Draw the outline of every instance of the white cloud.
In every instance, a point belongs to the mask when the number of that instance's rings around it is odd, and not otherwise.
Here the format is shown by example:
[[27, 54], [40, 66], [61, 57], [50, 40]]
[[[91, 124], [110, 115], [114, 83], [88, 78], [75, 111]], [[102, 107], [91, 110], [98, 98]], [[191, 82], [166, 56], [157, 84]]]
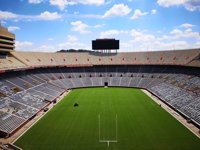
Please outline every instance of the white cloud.
[[86, 45], [85, 44], [80, 42], [77, 37], [72, 35], [68, 35], [67, 38], [67, 40], [61, 43], [60, 43], [53, 45], [47, 45], [45, 44], [33, 49], [30, 50], [32, 51], [49, 52], [53, 52], [63, 49], [82, 49], [86, 47]]
[[112, 29], [114, 30], [108, 30], [100, 33], [100, 38], [114, 38], [114, 37], [119, 35], [122, 34], [128, 34], [129, 32], [125, 30], [116, 30]]
[[[175, 29], [174, 29], [168, 33], [165, 33], [165, 35], [159, 36], [155, 34], [152, 34], [145, 30], [138, 30], [134, 29], [130, 30], [126, 30], [126, 36], [122, 36], [127, 38], [123, 39], [120, 39], [120, 49], [124, 51], [143, 51], [162, 50], [168, 50], [194, 48], [198, 48], [200, 44], [200, 38], [199, 33], [194, 31], [190, 28], [186, 28], [185, 30]], [[120, 30], [116, 30], [118, 31], [112, 32], [116, 35], [120, 33]], [[129, 36], [130, 34], [130, 38]]]
[[67, 4], [68, 6], [68, 0], [50, 0], [49, 2], [51, 3], [49, 4], [59, 7], [60, 10], [64, 10], [66, 6]]
[[28, 0], [28, 2], [34, 4], [38, 4], [42, 2], [44, 0]]
[[105, 2], [105, 0], [50, 0], [49, 2], [51, 3], [49, 4], [59, 7], [60, 10], [64, 10], [67, 5], [84, 4], [82, 5], [94, 5], [98, 6], [104, 4]]
[[176, 41], [162, 42], [157, 41], [156, 40], [155, 45], [161, 49], [162, 50], [171, 50], [182, 49], [186, 49], [190, 47], [190, 44], [186, 41]]
[[53, 38], [48, 38], [48, 41], [53, 41], [55, 39]]
[[114, 6], [104, 13], [106, 14], [103, 15], [104, 19], [105, 17], [118, 16], [124, 16], [130, 13], [131, 11], [131, 10], [127, 5], [121, 4], [114, 4], [116, 5], [112, 5]]
[[76, 36], [68, 35], [67, 37], [67, 41], [70, 42], [74, 43], [74, 42], [78, 41], [77, 37]]
[[178, 29], [175, 29], [171, 31], [170, 34], [179, 35], [177, 34], [182, 34], [182, 31]]
[[130, 18], [134, 20], [139, 18], [140, 17], [144, 16], [148, 14], [148, 12], [142, 12], [140, 9], [136, 9], [134, 12], [133, 16]]
[[195, 47], [199, 48], [200, 46], [200, 41], [199, 41], [195, 43]]
[[181, 25], [179, 26], [185, 28], [190, 28], [194, 27], [194, 25], [187, 23], [185, 23]]
[[5, 11], [0, 11], [0, 19], [11, 19], [19, 17], [18, 16], [18, 15], [15, 14], [11, 12]]
[[33, 51], [46, 52], [51, 52], [49, 51], [54, 52], [58, 50], [54, 47], [56, 46], [51, 45], [42, 45], [40, 46], [36, 49], [31, 50]]
[[151, 14], [156, 14], [157, 12], [157, 10], [156, 9], [152, 9], [151, 12]]
[[29, 41], [22, 41], [22, 42], [20, 41], [16, 41], [15, 44], [17, 50], [27, 50], [27, 47], [29, 47], [33, 45], [33, 43]]
[[131, 40], [127, 42], [121, 42], [120, 46], [122, 50], [127, 51], [148, 51], [165, 50], [173, 50], [184, 49], [191, 48], [190, 42], [189, 44], [187, 41], [169, 41], [165, 42], [155, 41], [144, 43], [146, 42], [141, 43], [143, 42], [136, 42], [133, 40], [132, 42]]
[[[173, 50], [180, 49], [195, 48], [199, 47], [200, 43], [200, 38], [199, 33], [194, 31], [190, 28], [183, 28], [181, 31], [178, 25], [177, 30], [176, 28], [166, 33], [163, 32], [164, 35], [158, 36], [157, 33], [153, 34], [149, 32], [146, 30], [133, 29], [127, 30], [120, 30], [114, 29], [105, 31], [100, 33], [100, 38], [116, 38], [116, 37], [120, 39], [120, 50], [127, 51], [142, 51], [163, 50]], [[77, 49], [90, 49], [90, 43], [83, 43], [79, 40], [77, 36], [72, 35], [68, 35], [66, 41], [53, 45], [45, 45], [45, 44], [33, 49], [32, 48], [31, 46], [34, 45], [30, 42], [16, 42], [17, 48], [21, 50], [34, 51], [55, 51], [63, 49], [68, 49], [72, 48]]]
[[161, 6], [165, 7], [178, 6], [184, 6], [187, 10], [191, 11], [200, 10], [200, 1], [198, 0], [157, 0], [157, 3]]
[[160, 6], [167, 7], [174, 6], [175, 5], [179, 6], [177, 5], [181, 5], [185, 3], [187, 3], [185, 2], [189, 0], [158, 0], [157, 2]]
[[44, 21], [47, 20], [47, 21], [50, 20], [54, 20], [62, 18], [63, 16], [59, 14], [56, 12], [51, 12], [47, 11], [43, 12], [39, 15], [21, 15], [15, 14], [11, 12], [4, 11], [0, 11], [0, 19], [4, 20], [8, 20], [9, 19], [15, 22], [17, 22], [21, 20], [25, 21], [44, 20]]
[[76, 42], [66, 42], [58, 44], [58, 46], [59, 50], [64, 49], [72, 49], [70, 48], [77, 49], [82, 49], [86, 46], [85, 45], [84, 43]]
[[106, 25], [104, 24], [98, 24], [93, 27], [95, 28], [100, 28]]
[[191, 11], [199, 10], [200, 12], [200, 1], [198, 0], [188, 0], [188, 1], [185, 5], [186, 9], [187, 9]]
[[30, 46], [25, 49], [20, 49], [20, 51], [26, 51], [41, 52], [55, 52], [59, 50], [57, 47], [58, 46], [50, 45], [44, 45], [46, 44], [35, 47], [34, 45], [34, 48], [30, 47]]
[[[73, 18], [97, 18], [101, 19], [102, 17], [102, 15], [92, 14], [75, 14], [70, 16]], [[69, 16], [69, 15], [68, 14], [68, 16]]]
[[101, 5], [105, 3], [105, 0], [73, 0], [77, 3], [88, 5], [97, 5], [97, 6]]
[[187, 29], [183, 31], [178, 29], [175, 29], [170, 32], [170, 34], [174, 35], [170, 38], [173, 39], [188, 38], [191, 38], [197, 40], [199, 39], [200, 41], [200, 37], [198, 32], [193, 32], [191, 28], [187, 28]]
[[86, 24], [81, 21], [74, 21], [76, 22], [71, 22], [72, 27], [71, 30], [74, 31], [78, 32], [82, 34], [85, 34], [90, 33], [92, 32], [88, 30], [89, 26], [89, 25]]
[[200, 37], [198, 33], [193, 31], [189, 28], [188, 28], [184, 30], [174, 29], [166, 34], [161, 36], [154, 34], [152, 34], [145, 30], [138, 30], [134, 29], [130, 30], [115, 30], [117, 29], [109, 30], [100, 33], [100, 38], [114, 38], [119, 37], [120, 41], [120, 50], [127, 51], [134, 51], [132, 50], [139, 51], [144, 51], [161, 50], [165, 50], [184, 49], [198, 47], [200, 41]]
[[61, 18], [61, 14], [60, 16], [57, 12], [51, 12], [53, 13], [46, 11], [42, 13], [38, 16], [39, 19], [44, 20], [56, 20]]
[[162, 36], [157, 38], [157, 40], [162, 41], [171, 39], [172, 38], [168, 35], [162, 35]]
[[148, 34], [143, 31], [139, 31], [139, 30], [132, 29], [130, 33], [134, 40], [134, 41], [141, 42], [141, 41], [144, 42], [152, 41], [156, 39], [154, 35]]
[[8, 29], [9, 31], [13, 31], [20, 30], [20, 28], [16, 26], [9, 26]]

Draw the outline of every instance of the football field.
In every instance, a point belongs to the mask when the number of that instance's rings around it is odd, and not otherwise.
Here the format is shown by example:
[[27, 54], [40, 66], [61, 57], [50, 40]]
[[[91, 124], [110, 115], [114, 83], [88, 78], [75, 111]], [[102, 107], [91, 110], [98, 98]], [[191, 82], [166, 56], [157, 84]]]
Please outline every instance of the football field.
[[[200, 150], [200, 139], [199, 139], [185, 127], [164, 110], [139, 89], [127, 88], [85, 88], [83, 89], [76, 89], [71, 92], [42, 118], [20, 138], [13, 144], [15, 144], [25, 150], [108, 150], [106, 149], [115, 150]], [[74, 103], [78, 103], [79, 107], [74, 107]]]

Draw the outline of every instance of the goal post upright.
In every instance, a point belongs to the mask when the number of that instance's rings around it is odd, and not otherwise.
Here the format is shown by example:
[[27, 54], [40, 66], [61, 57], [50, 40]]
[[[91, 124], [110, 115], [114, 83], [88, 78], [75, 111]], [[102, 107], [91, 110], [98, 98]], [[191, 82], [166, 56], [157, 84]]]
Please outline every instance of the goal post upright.
[[100, 130], [101, 132], [100, 127], [100, 113], [98, 116], [98, 120], [99, 124], [98, 122], [99, 130], [99, 142], [100, 140]]
[[118, 127], [117, 120], [118, 122], [117, 118], [118, 120], [117, 115], [116, 113], [116, 142], [118, 139], [117, 140], [118, 134], [118, 130], [117, 129]]

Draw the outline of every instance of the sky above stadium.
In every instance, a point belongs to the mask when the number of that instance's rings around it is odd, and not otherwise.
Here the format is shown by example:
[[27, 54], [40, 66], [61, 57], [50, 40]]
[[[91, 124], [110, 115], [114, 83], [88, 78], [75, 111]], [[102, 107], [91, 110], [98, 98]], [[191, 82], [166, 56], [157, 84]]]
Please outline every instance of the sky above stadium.
[[0, 0], [0, 19], [2, 26], [7, 27], [9, 31], [16, 34], [16, 50], [27, 51], [51, 51], [51, 52], [63, 49], [68, 49], [72, 48], [77, 49], [91, 49], [91, 40], [98, 38], [114, 38], [120, 40], [120, 51], [140, 51], [163, 50], [167, 50], [193, 48], [200, 48], [200, 0]]

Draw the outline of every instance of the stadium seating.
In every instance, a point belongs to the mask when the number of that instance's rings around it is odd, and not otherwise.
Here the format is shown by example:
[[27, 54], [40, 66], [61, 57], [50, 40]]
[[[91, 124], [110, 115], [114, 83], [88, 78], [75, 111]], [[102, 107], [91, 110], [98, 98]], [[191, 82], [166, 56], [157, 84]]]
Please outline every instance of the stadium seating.
[[[16, 58], [22, 62], [29, 67], [44, 66], [82, 66], [87, 65], [85, 66], [96, 65], [123, 65], [130, 64], [134, 65], [139, 64], [139, 65], [144, 64], [148, 65], [149, 64], [155, 64], [182, 65], [191, 64], [191, 62], [197, 62], [196, 59], [199, 55], [199, 50], [197, 49], [193, 49], [191, 50], [167, 51], [149, 52], [145, 52], [123, 53], [118, 53], [110, 55], [108, 54], [98, 54], [94, 52], [89, 52], [91, 53], [86, 52], [82, 53], [81, 52], [77, 53], [76, 52], [60, 53], [45, 53], [39, 52], [41, 53], [35, 52], [11, 52], [12, 56]], [[22, 66], [22, 64], [16, 63], [15, 63], [17, 67], [17, 65]], [[6, 66], [3, 68], [7, 68], [10, 66], [6, 67]]]
[[[16, 129], [30, 119], [46, 106], [51, 103], [67, 90], [73, 88], [108, 86], [115, 86], [143, 88], [147, 89], [172, 107], [176, 110], [200, 125], [200, 73], [199, 66], [193, 67], [188, 67], [190, 63], [200, 54], [199, 50], [190, 50], [190, 52], [182, 50], [184, 51], [145, 52], [112, 54], [98, 54], [93, 52], [89, 53], [57, 53], [15, 52], [11, 52], [8, 57], [3, 59], [8, 62], [12, 59], [13, 64], [1, 65], [0, 69], [6, 70], [0, 74], [0, 131], [10, 134]], [[14, 68], [16, 70], [7, 71]]]
[[168, 83], [162, 83], [160, 84], [159, 84], [150, 88], [151, 92], [152, 92], [159, 97], [164, 101], [172, 106], [177, 110], [178, 110], [183, 113], [189, 118], [193, 119], [198, 123], [200, 123], [198, 117], [199, 119], [200, 112], [200, 108], [199, 110], [198, 105], [200, 104], [199, 93], [198, 95], [190, 92], [186, 90]]
[[15, 58], [11, 56], [7, 56], [6, 58], [0, 58], [0, 70], [17, 69], [15, 68], [24, 68], [26, 65]]
[[5, 112], [0, 111], [0, 131], [7, 132], [5, 133], [10, 133], [12, 132], [26, 121], [26, 120], [21, 118]]

